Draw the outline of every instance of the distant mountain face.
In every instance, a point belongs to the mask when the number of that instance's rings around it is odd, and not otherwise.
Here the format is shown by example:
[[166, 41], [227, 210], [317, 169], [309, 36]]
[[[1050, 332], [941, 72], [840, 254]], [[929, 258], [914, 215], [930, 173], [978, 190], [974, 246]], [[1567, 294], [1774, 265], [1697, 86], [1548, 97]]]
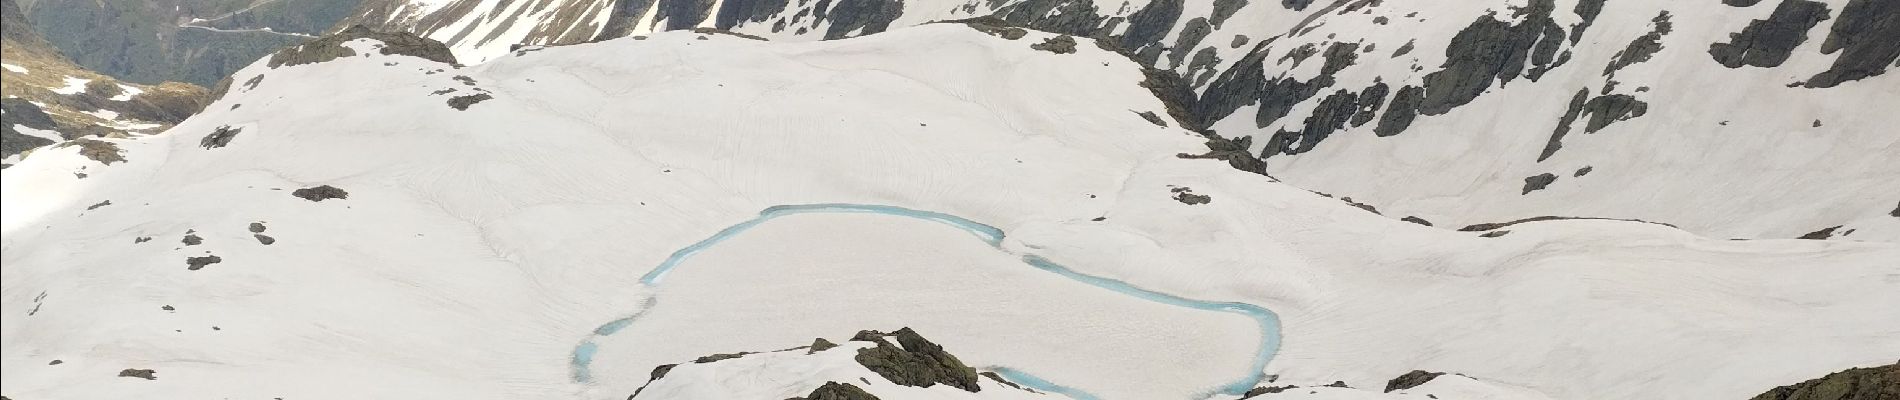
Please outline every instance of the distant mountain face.
[[144, 83], [180, 81], [209, 86], [236, 69], [278, 49], [305, 41], [331, 27], [357, 5], [358, 0], [141, 0], [133, 1], [37, 1], [24, 4], [26, 13], [48, 40], [82, 66], [130, 81]]
[[499, 57], [516, 44], [566, 44], [673, 29], [718, 28], [779, 40], [837, 39], [941, 20], [993, 17], [1001, 23], [1085, 37], [1154, 69], [1147, 84], [1168, 103], [1175, 123], [1222, 139], [1216, 151], [1242, 168], [1265, 173], [1317, 191], [1348, 197], [1392, 216], [1456, 226], [1542, 216], [1596, 216], [1668, 222], [1699, 233], [1729, 237], [1796, 237], [1828, 227], [1872, 223], [1883, 229], [1896, 228], [1886, 216], [1900, 199], [1869, 197], [1867, 193], [1900, 193], [1897, 137], [1890, 132], [1900, 117], [1868, 110], [1900, 109], [1900, 85], [1888, 71], [1900, 63], [1900, 2], [1867, 0], [1683, 1], [1581, 0], [1499, 0], [1444, 2], [1392, 2], [1380, 0], [1122, 0], [550, 0], [494, 3], [475, 0], [407, 1], [369, 0], [347, 21], [416, 32], [447, 43], [465, 63]]
[[4, 42], [0, 44], [0, 52], [4, 53], [0, 84], [0, 112], [5, 118], [0, 124], [0, 165], [9, 166], [18, 161], [29, 151], [73, 139], [158, 133], [198, 111], [208, 99], [205, 88], [170, 81], [156, 86], [122, 82], [75, 65], [36, 32], [13, 0], [0, 0], [0, 14], [4, 14]]

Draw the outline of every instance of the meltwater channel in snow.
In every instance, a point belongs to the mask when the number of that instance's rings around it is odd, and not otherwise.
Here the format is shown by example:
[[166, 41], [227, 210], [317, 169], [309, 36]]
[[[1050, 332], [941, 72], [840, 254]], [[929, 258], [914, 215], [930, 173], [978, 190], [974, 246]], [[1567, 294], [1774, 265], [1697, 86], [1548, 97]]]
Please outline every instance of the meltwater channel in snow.
[[[1241, 377], [1218, 389], [1217, 393], [1235, 395], [1244, 393], [1264, 379], [1264, 369], [1279, 347], [1280, 339], [1278, 315], [1263, 307], [1246, 303], [1201, 301], [1143, 289], [1117, 280], [1082, 274], [1038, 256], [1025, 255], [1020, 257], [1024, 265], [1056, 274], [1078, 282], [1150, 301], [1187, 308], [1241, 314], [1256, 321], [1262, 335], [1252, 363], [1247, 371], [1240, 371]], [[783, 205], [766, 208], [757, 217], [726, 228], [707, 238], [677, 251], [640, 279], [642, 284], [655, 287], [661, 285], [665, 277], [689, 258], [736, 235], [776, 218], [795, 214], [848, 213], [876, 214], [925, 220], [944, 224], [967, 231], [1000, 251], [1005, 232], [998, 228], [949, 214], [884, 205], [872, 205], [832, 203], [827, 204]], [[1026, 371], [999, 367], [995, 372], [1016, 383], [1042, 391], [1060, 394], [1076, 399], [1095, 400], [1099, 398], [1084, 391], [1039, 378]], [[590, 366], [598, 347], [591, 338], [577, 345], [571, 359], [574, 380], [584, 383], [592, 381]], [[647, 310], [651, 309], [656, 299], [649, 299], [640, 312], [628, 317], [609, 322], [595, 329], [594, 336], [608, 336], [620, 331], [634, 323]]]

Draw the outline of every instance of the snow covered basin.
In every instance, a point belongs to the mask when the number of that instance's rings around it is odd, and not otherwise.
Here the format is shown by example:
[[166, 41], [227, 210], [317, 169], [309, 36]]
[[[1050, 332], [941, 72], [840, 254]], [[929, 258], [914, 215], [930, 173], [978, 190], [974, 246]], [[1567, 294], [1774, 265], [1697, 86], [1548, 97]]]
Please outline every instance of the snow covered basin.
[[1240, 393], [1256, 384], [1279, 343], [1278, 319], [1271, 311], [1249, 304], [1201, 301], [1147, 290], [1118, 281], [1087, 275], [1032, 255], [1014, 255], [1000, 249], [1006, 233], [997, 228], [953, 215], [881, 205], [817, 204], [774, 207], [677, 252], [642, 277], [651, 296], [643, 309], [599, 327], [591, 338], [577, 346], [573, 358], [576, 380], [594, 386], [601, 394], [626, 393], [644, 383], [650, 368], [715, 353], [777, 349], [816, 337], [839, 337], [839, 329], [916, 328], [982, 369], [993, 370], [1043, 390], [1083, 398], [1199, 398], [1215, 393]]

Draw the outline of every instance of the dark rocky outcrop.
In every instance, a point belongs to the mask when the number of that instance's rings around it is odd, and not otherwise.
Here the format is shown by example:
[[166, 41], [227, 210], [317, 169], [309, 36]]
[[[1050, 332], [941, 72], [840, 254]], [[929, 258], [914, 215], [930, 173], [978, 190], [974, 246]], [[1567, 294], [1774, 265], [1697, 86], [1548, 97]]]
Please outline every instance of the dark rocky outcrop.
[[199, 270], [209, 265], [219, 263], [222, 261], [221, 257], [214, 255], [207, 255], [209, 256], [193, 257], [187, 258], [186, 262], [188, 266], [188, 270]]
[[1385, 101], [1389, 91], [1389, 87], [1381, 81], [1375, 79], [1375, 83], [1358, 94], [1359, 110], [1354, 114], [1349, 122], [1354, 127], [1358, 127], [1372, 121], [1380, 110]]
[[1142, 65], [1154, 65], [1159, 58], [1164, 46], [1161, 42], [1173, 28], [1183, 14], [1184, 0], [1153, 0], [1146, 6], [1127, 17], [1128, 28], [1123, 34], [1117, 44], [1118, 48], [1133, 50], [1129, 53]]
[[1603, 75], [1613, 77], [1615, 72], [1625, 67], [1646, 61], [1650, 59], [1663, 48], [1661, 41], [1662, 37], [1672, 32], [1674, 25], [1670, 22], [1671, 14], [1667, 11], [1663, 11], [1652, 20], [1652, 30], [1644, 35], [1632, 40], [1624, 49], [1613, 55], [1612, 59], [1605, 68]]
[[1796, 239], [1825, 240], [1833, 236], [1835, 232], [1844, 226], [1835, 226], [1808, 233], [1798, 237]]
[[200, 146], [206, 149], [220, 148], [229, 144], [236, 135], [241, 132], [241, 128], [234, 128], [228, 125], [224, 125], [219, 127], [212, 132], [201, 139]]
[[1821, 48], [1822, 54], [1839, 54], [1829, 69], [1814, 76], [1803, 84], [1809, 88], [1828, 88], [1847, 82], [1884, 74], [1890, 66], [1900, 66], [1900, 16], [1900, 1], [1884, 0], [1852, 0], [1843, 8], [1839, 18], [1831, 25], [1829, 35]]
[[1267, 154], [1297, 154], [1309, 151], [1335, 131], [1343, 128], [1355, 114], [1358, 108], [1357, 94], [1344, 90], [1338, 90], [1321, 100], [1314, 108], [1311, 115], [1304, 120], [1299, 131], [1288, 131], [1283, 129], [1273, 135], [1268, 144]]
[[245, 90], [254, 90], [263, 80], [265, 76], [264, 74], [259, 74], [249, 79], [248, 78], [244, 84]]
[[6, 115], [5, 124], [9, 126], [18, 125], [36, 129], [49, 130], [57, 128], [58, 124], [38, 106], [25, 98], [0, 98], [0, 114]]
[[1027, 388], [1003, 378], [998, 373], [986, 371], [979, 373], [979, 375], [1014, 389], [1036, 392], [1032, 389]]
[[746, 355], [755, 354], [751, 352], [741, 352], [735, 353], [715, 354], [696, 358], [692, 363], [708, 363], [731, 359], [741, 358]]
[[1149, 122], [1160, 127], [1168, 127], [1168, 124], [1160, 117], [1155, 113], [1151, 111], [1145, 111], [1137, 113], [1137, 114]]
[[851, 384], [831, 381], [824, 384], [804, 397], [792, 398], [785, 400], [879, 400], [879, 398]]
[[1593, 217], [1572, 217], [1550, 216], [1541, 216], [1535, 217], [1525, 218], [1507, 222], [1497, 223], [1486, 223], [1469, 225], [1457, 230], [1460, 231], [1488, 231], [1519, 224], [1534, 222], [1558, 220], [1606, 220], [1647, 223], [1667, 226], [1673, 228], [1677, 226], [1671, 224], [1647, 221], [1635, 219], [1628, 219]]
[[1585, 103], [1582, 109], [1582, 114], [1590, 117], [1587, 121], [1585, 127], [1585, 133], [1593, 133], [1604, 128], [1617, 121], [1622, 121], [1646, 115], [1648, 108], [1648, 104], [1629, 95], [1619, 94], [1611, 94], [1596, 97]]
[[272, 68], [317, 63], [357, 55], [354, 50], [341, 45], [348, 41], [367, 38], [382, 42], [380, 52], [384, 55], [405, 55], [454, 65], [456, 61], [449, 48], [440, 42], [405, 32], [378, 32], [361, 25], [355, 25], [333, 34], [309, 41], [297, 46], [284, 49], [270, 56], [267, 65]]
[[1008, 26], [1006, 22], [992, 17], [987, 17], [961, 21], [967, 26], [984, 33], [1010, 40], [1017, 40], [1027, 36], [1027, 30], [1020, 27]]
[[57, 147], [67, 147], [78, 146], [80, 155], [106, 165], [126, 161], [121, 150], [116, 143], [88, 138], [79, 138], [62, 143]]
[[702, 27], [698, 28], [693, 28], [691, 31], [696, 33], [712, 35], [723, 35], [758, 41], [769, 41], [769, 39], [759, 36], [715, 28], [707, 28]]
[[904, 0], [835, 0], [830, 7], [824, 7], [825, 1], [821, 0], [820, 5], [813, 9], [813, 27], [822, 21], [830, 21], [824, 37], [828, 40], [840, 39], [851, 36], [854, 31], [858, 36], [884, 32], [890, 28], [890, 24], [902, 15], [904, 7]]
[[1823, 377], [1785, 386], [1777, 387], [1751, 398], [1750, 400], [1885, 400], [1900, 399], [1900, 361], [1894, 364], [1865, 368], [1853, 368], [1829, 374]]
[[660, 0], [655, 10], [653, 18], [656, 23], [664, 22], [664, 30], [680, 30], [692, 28], [705, 20], [711, 15], [714, 0]]
[[1509, 230], [1497, 230], [1493, 231], [1488, 231], [1478, 236], [1484, 238], [1494, 238], [1503, 236], [1512, 232]]
[[1197, 48], [1204, 39], [1213, 32], [1213, 27], [1206, 18], [1197, 18], [1189, 20], [1181, 27], [1175, 42], [1168, 53], [1167, 57], [1170, 61], [1170, 65], [1178, 68], [1185, 60], [1190, 50]]
[[488, 100], [493, 99], [493, 96], [487, 93], [479, 93], [475, 94], [451, 97], [447, 102], [450, 107], [459, 110], [464, 111], [474, 104]]
[[1827, 4], [1806, 0], [1783, 0], [1767, 19], [1753, 21], [1741, 31], [1731, 34], [1731, 42], [1712, 44], [1708, 52], [1717, 63], [1729, 68], [1739, 68], [1744, 66], [1777, 67], [1788, 59], [1794, 49], [1807, 39], [1807, 31], [1825, 20], [1830, 19]]
[[1610, 94], [1594, 97], [1589, 96], [1590, 90], [1586, 87], [1574, 95], [1566, 112], [1560, 119], [1545, 147], [1536, 161], [1545, 161], [1562, 148], [1562, 141], [1570, 131], [1575, 121], [1581, 117], [1589, 117], [1584, 126], [1585, 133], [1593, 133], [1617, 122], [1639, 117], [1647, 114], [1648, 104], [1629, 95], [1621, 94]]
[[251, 222], [247, 227], [247, 231], [254, 233], [261, 233], [266, 231], [267, 227], [263, 223], [259, 222]]
[[1419, 370], [1414, 370], [1394, 378], [1388, 382], [1384, 389], [1387, 393], [1399, 390], [1410, 389], [1424, 384], [1444, 374], [1437, 372], [1430, 372]]
[[1248, 0], [1213, 0], [1213, 10], [1211, 14], [1210, 21], [1213, 26], [1217, 28], [1221, 26], [1226, 20], [1234, 15], [1241, 9], [1248, 5]]
[[[788, 0], [732, 0], [722, 2], [715, 16], [714, 27], [721, 29], [730, 29], [738, 25], [742, 22], [753, 23], [766, 22], [790, 5]], [[783, 29], [778, 27], [775, 32]]]
[[1525, 183], [1521, 194], [1527, 194], [1531, 192], [1544, 189], [1550, 184], [1554, 182], [1557, 178], [1554, 174], [1548, 173], [1536, 175], [1524, 179]]
[[342, 189], [327, 185], [320, 185], [322, 186], [298, 189], [292, 192], [293, 196], [316, 202], [328, 199], [348, 199], [348, 193]]
[[1033, 44], [1030, 47], [1035, 50], [1045, 51], [1057, 54], [1071, 54], [1075, 53], [1076, 40], [1071, 36], [1067, 35], [1060, 35], [1043, 40], [1043, 43]]
[[272, 237], [261, 234], [254, 234], [254, 238], [264, 245], [272, 245], [277, 241]]
[[977, 372], [952, 355], [944, 351], [941, 346], [929, 341], [909, 328], [903, 328], [888, 336], [894, 337], [898, 344], [894, 345], [884, 340], [885, 335], [878, 335], [873, 331], [860, 332], [853, 340], [867, 340], [876, 343], [875, 347], [860, 349], [855, 359], [866, 368], [899, 385], [925, 387], [943, 384], [971, 392], [980, 391]]
[[1241, 398], [1242, 400], [1256, 397], [1264, 395], [1284, 392], [1299, 387], [1292, 385], [1286, 385], [1284, 386], [1266, 386], [1253, 388], [1243, 393]]
[[1184, 204], [1193, 205], [1207, 204], [1211, 202], [1211, 196], [1201, 195], [1193, 193], [1191, 188], [1185, 187], [1175, 187], [1170, 189], [1173, 194], [1173, 199]]
[[1414, 50], [1416, 39], [1408, 40], [1408, 41], [1397, 49], [1394, 52], [1390, 57], [1395, 58], [1408, 54]]
[[1426, 226], [1433, 226], [1433, 224], [1427, 220], [1416, 216], [1408, 216], [1400, 219], [1401, 221], [1413, 223]]
[[85, 210], [89, 211], [97, 209], [112, 204], [110, 200], [107, 200], [91, 205], [85, 208]]
[[[1445, 51], [1447, 58], [1438, 71], [1427, 74], [1423, 79], [1422, 97], [1417, 99], [1416, 112], [1425, 115], [1441, 115], [1470, 102], [1492, 87], [1494, 82], [1502, 86], [1521, 76], [1534, 81], [1550, 70], [1562, 65], [1567, 57], [1558, 57], [1566, 31], [1550, 16], [1556, 7], [1551, 0], [1533, 0], [1527, 6], [1513, 10], [1513, 16], [1518, 22], [1509, 22], [1493, 15], [1481, 16], [1453, 37]], [[1395, 103], [1390, 112], [1401, 112]], [[1574, 27], [1579, 33], [1585, 26]], [[1402, 88], [1400, 94], [1408, 91]]]
[[1573, 173], [1573, 177], [1581, 177], [1587, 175], [1593, 171], [1593, 166], [1585, 166], [1580, 168]]
[[[717, 10], [713, 10], [714, 0], [616, 0], [610, 8], [607, 22], [592, 40], [597, 41], [628, 36], [633, 32], [649, 28], [656, 30], [682, 30], [696, 28], [710, 19], [716, 29], [729, 30], [750, 23], [763, 23], [782, 13], [792, 4], [787, 0], [729, 0], [720, 2]], [[903, 14], [905, 4], [904, 0], [820, 0], [790, 18], [774, 21], [770, 31], [779, 32], [795, 27], [798, 34], [803, 34], [829, 22], [824, 32], [824, 39], [831, 40], [883, 32]], [[651, 21], [663, 21], [665, 26], [638, 26], [649, 10], [654, 10]], [[808, 4], [811, 0], [799, 0], [799, 7]]]
[[[1372, 205], [1355, 201], [1350, 197], [1340, 197], [1339, 200], [1349, 205], [1371, 213], [1384, 215]], [[1329, 194], [1327, 197], [1331, 197]]]
[[1403, 87], [1396, 92], [1387, 112], [1380, 117], [1380, 122], [1374, 127], [1375, 135], [1382, 137], [1394, 136], [1406, 130], [1418, 115], [1418, 108], [1424, 98], [1425, 88], [1417, 87], [1408, 85]]
[[1762, 0], [1722, 0], [1723, 4], [1734, 7], [1749, 7], [1757, 4]]
[[[904, 328], [890, 334], [869, 330], [859, 332], [850, 340], [873, 343], [873, 347], [859, 349], [854, 356], [855, 361], [889, 381], [905, 386], [930, 387], [941, 384], [970, 392], [981, 391], [978, 381], [983, 375], [1010, 387], [1026, 390], [993, 374], [980, 375], [941, 347], [908, 328]], [[791, 399], [875, 399], [865, 392], [849, 384], [829, 382], [807, 396]], [[806, 355], [837, 348], [836, 344], [819, 337], [809, 345], [774, 351], [787, 352], [803, 350]], [[649, 385], [665, 377], [681, 364], [670, 364], [657, 367], [650, 372], [648, 383], [635, 391], [629, 400], [641, 398], [639, 394]], [[758, 353], [742, 352], [726, 354], [716, 354], [697, 358], [693, 363], [714, 363]]]
[[825, 351], [837, 347], [837, 345], [823, 338], [817, 338], [808, 346], [808, 350], [806, 354], [813, 354], [817, 352]]
[[42, 130], [52, 130], [58, 126], [42, 109], [23, 98], [0, 98], [0, 115], [5, 115], [5, 120], [0, 122], [0, 157], [6, 157], [21, 153], [27, 150], [53, 144], [54, 141], [39, 137], [27, 135], [18, 131], [16, 126]]
[[649, 381], [645, 384], [635, 390], [633, 394], [628, 397], [628, 400], [633, 400], [648, 386], [652, 384], [653, 382], [665, 377], [672, 369], [677, 367], [679, 364], [663, 364], [655, 367], [649, 374]]
[[151, 369], [132, 369], [128, 368], [119, 372], [117, 376], [122, 377], [128, 377], [141, 378], [147, 380], [155, 380], [156, 378], [155, 371]]
[[1230, 166], [1236, 169], [1265, 176], [1265, 162], [1249, 153], [1252, 137], [1241, 137], [1237, 139], [1228, 139], [1210, 135], [1205, 143], [1209, 150], [1203, 154], [1196, 155], [1183, 153], [1176, 157], [1192, 159], [1215, 159], [1227, 161]]

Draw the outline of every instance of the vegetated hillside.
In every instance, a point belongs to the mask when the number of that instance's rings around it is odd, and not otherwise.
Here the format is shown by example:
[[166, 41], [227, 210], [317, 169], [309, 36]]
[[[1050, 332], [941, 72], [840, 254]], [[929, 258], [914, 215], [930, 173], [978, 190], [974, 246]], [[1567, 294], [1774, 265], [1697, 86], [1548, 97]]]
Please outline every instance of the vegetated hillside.
[[151, 84], [166, 81], [181, 81], [208, 87], [231, 72], [277, 50], [321, 35], [357, 5], [359, 0], [160, 0], [152, 1], [36, 1], [24, 4], [28, 16], [50, 42], [83, 67], [128, 81]]
[[[200, 110], [208, 100], [205, 89], [194, 85], [172, 82], [155, 85], [125, 83], [75, 65], [36, 32], [12, 0], [0, 0], [0, 12], [4, 41], [0, 43], [0, 93], [0, 155], [0, 166], [11, 166], [34, 149], [80, 138], [66, 145], [93, 146], [83, 138], [118, 137], [158, 133]], [[117, 162], [104, 153], [96, 153], [102, 163]]]
[[[1895, 243], [1780, 239], [1731, 241], [1651, 223], [1609, 220], [1538, 220], [1459, 231], [1400, 221], [1205, 157], [1207, 138], [1168, 120], [1140, 63], [1072, 36], [979, 24], [931, 24], [832, 42], [775, 42], [713, 32], [671, 32], [570, 46], [523, 49], [484, 63], [458, 67], [447, 46], [410, 35], [352, 30], [273, 55], [243, 68], [208, 110], [157, 136], [97, 140], [124, 160], [100, 169], [81, 147], [44, 149], [0, 175], [0, 388], [10, 398], [624, 398], [649, 383], [657, 366], [733, 351], [765, 351], [863, 327], [913, 327], [980, 371], [1014, 371], [1107, 400], [1237, 397], [1266, 386], [1375, 388], [1416, 370], [1459, 374], [1554, 399], [1740, 399], [1851, 367], [1885, 364], [1900, 351]], [[784, 206], [860, 205], [864, 208], [761, 219]], [[657, 382], [728, 372], [749, 369], [682, 367]], [[815, 377], [838, 370], [798, 369]]]
[[1231, 140], [1217, 145], [1237, 166], [1365, 204], [1391, 217], [1454, 227], [1538, 217], [1602, 217], [1663, 222], [1706, 235], [1737, 238], [1815, 238], [1900, 241], [1900, 225], [1887, 216], [1900, 202], [1900, 155], [1892, 129], [1900, 116], [1876, 110], [1900, 109], [1900, 79], [1886, 72], [1900, 62], [1899, 4], [1873, 0], [1786, 0], [1745, 2], [1592, 0], [1500, 0], [1441, 2], [1350, 0], [1295, 1], [881, 0], [828, 1], [734, 0], [715, 2], [660, 0], [491, 1], [368, 1], [350, 21], [387, 29], [405, 29], [446, 42], [467, 63], [503, 56], [516, 44], [567, 44], [674, 29], [717, 28], [778, 40], [838, 39], [942, 20], [991, 17], [1016, 25], [1093, 39], [1154, 70], [1147, 84], [1169, 103], [1174, 123]]

